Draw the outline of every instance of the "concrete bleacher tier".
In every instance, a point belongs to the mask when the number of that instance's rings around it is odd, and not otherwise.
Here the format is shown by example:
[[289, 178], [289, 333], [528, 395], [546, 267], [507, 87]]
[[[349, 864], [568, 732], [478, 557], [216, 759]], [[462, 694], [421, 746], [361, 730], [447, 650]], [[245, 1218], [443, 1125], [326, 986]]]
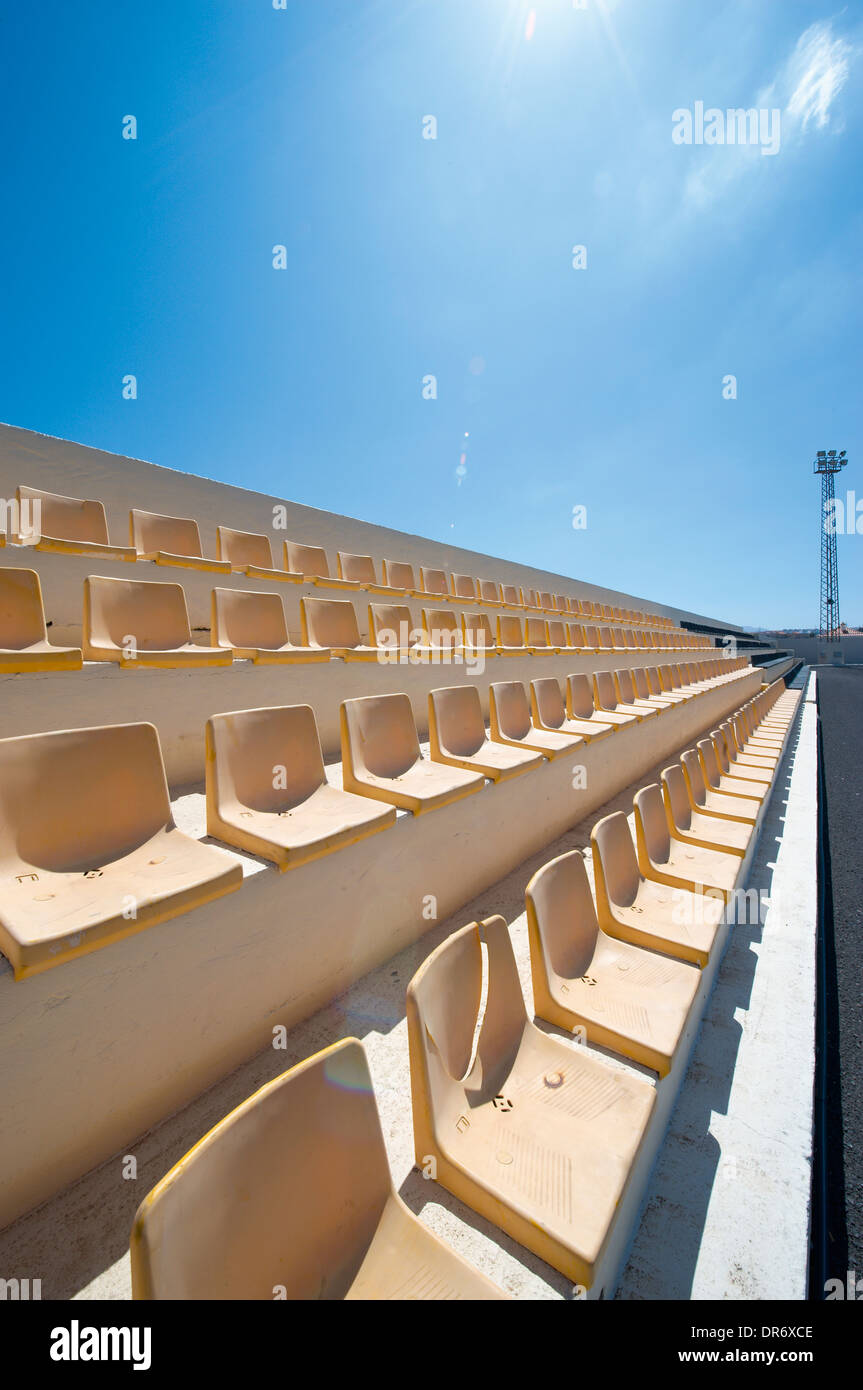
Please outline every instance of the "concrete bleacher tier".
[[[525, 1014], [505, 924], [498, 917], [462, 930], [427, 958], [408, 994], [417, 1156], [436, 1155], [438, 1181], [577, 1282], [599, 1288], [618, 1256], [640, 1195], [634, 1158], [658, 1146], [720, 952], [726, 901], [748, 863], [795, 707], [778, 680], [763, 692], [760, 671], [679, 627], [685, 614], [520, 566], [4, 427], [1, 489], [19, 508], [0, 553], [0, 671], [6, 714], [0, 757], [4, 873], [0, 890], [0, 1101], [6, 1132], [0, 1175], [0, 1226], [59, 1191], [270, 1043], [274, 1026], [301, 1021], [664, 759], [671, 765], [635, 798], [636, 840], [621, 815], [595, 826], [596, 905], [579, 858], [537, 874], [528, 894], [536, 1014], [655, 1070], [657, 1080], [616, 1077], [596, 1055], [563, 1053]], [[269, 1164], [260, 1118], [320, 1105], [319, 1150], [303, 1148], [311, 1183], [343, 1160], [326, 1150], [322, 1062], [311, 1058], [239, 1108], [144, 1203], [132, 1242], [137, 1297], [272, 1297], [272, 1282], [340, 1297], [395, 1297], [427, 1268], [429, 1296], [496, 1297], [500, 1292], [415, 1225], [392, 1189], [368, 1082], [350, 1120], [376, 1157], [336, 1274], [326, 1237], [327, 1201], [296, 1211], [297, 1235], [279, 1233], [293, 1272], [271, 1277], [283, 1256], [267, 1232], [268, 1190], [232, 1235], [237, 1260], [209, 1245], [197, 1214], [219, 1198], [221, 1153], [237, 1141], [249, 1175]], [[331, 1038], [330, 1063], [367, 1075], [361, 1047]], [[697, 921], [681, 927], [672, 908], [679, 891], [698, 899]], [[484, 969], [489, 997], [475, 1052], [473, 1046]], [[40, 502], [39, 539], [26, 533]], [[571, 1180], [583, 1159], [591, 1182]]]

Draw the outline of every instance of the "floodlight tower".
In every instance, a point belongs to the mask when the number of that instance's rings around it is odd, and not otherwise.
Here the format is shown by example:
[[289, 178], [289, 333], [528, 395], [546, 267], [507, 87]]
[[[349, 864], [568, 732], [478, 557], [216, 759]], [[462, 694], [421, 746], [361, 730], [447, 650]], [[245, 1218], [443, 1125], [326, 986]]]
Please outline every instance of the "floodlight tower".
[[847, 465], [846, 450], [817, 451], [813, 472], [821, 475], [821, 580], [820, 603], [820, 635], [822, 640], [832, 642], [840, 640], [840, 624], [836, 522], [834, 502], [834, 477]]

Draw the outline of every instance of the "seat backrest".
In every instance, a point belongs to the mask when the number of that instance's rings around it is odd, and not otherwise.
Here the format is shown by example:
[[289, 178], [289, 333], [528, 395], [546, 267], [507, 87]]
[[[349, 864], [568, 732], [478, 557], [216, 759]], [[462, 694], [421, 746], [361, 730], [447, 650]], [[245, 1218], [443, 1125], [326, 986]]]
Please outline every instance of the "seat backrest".
[[609, 627], [600, 627], [598, 630], [598, 646], [603, 649], [613, 649], [613, 641]]
[[330, 600], [303, 596], [300, 601], [303, 646], [350, 648], [360, 647], [361, 642], [356, 612], [350, 600]]
[[366, 771], [374, 776], [390, 779], [403, 775], [420, 759], [421, 753], [410, 700], [405, 693], [361, 697], [344, 701], [341, 707], [342, 759], [358, 773]]
[[596, 707], [611, 711], [615, 711], [618, 701], [614, 684], [614, 679], [611, 671], [596, 671], [594, 675], [594, 686]]
[[19, 650], [32, 644], [44, 641], [47, 635], [39, 574], [31, 569], [4, 567], [0, 568], [0, 650]]
[[540, 607], [538, 595], [537, 591], [531, 588], [525, 588], [523, 591], [525, 608], [531, 610], [535, 610]]
[[369, 618], [368, 626], [371, 642], [382, 648], [404, 648], [417, 644], [418, 634], [414, 626], [413, 618], [409, 606], [401, 604], [368, 604]]
[[134, 508], [130, 512], [130, 541], [139, 554], [161, 551], [177, 555], [201, 558], [202, 554], [198, 523], [193, 519], [161, 515]]
[[635, 691], [630, 670], [625, 668], [614, 671], [614, 677], [621, 702], [627, 704], [632, 704], [636, 697]]
[[567, 596], [558, 594], [553, 595], [554, 608], [556, 612], [563, 614], [569, 613], [569, 601]]
[[547, 624], [548, 644], [553, 647], [558, 648], [565, 648], [569, 647], [569, 640], [566, 622], [560, 619], [550, 619]]
[[577, 649], [584, 648], [587, 644], [585, 638], [585, 631], [582, 624], [572, 622], [568, 624], [570, 646]]
[[598, 648], [600, 645], [599, 636], [599, 632], [596, 626], [592, 625], [586, 625], [584, 629], [585, 637], [585, 645], [590, 648]]
[[191, 633], [184, 589], [179, 583], [128, 580], [89, 575], [84, 582], [84, 639], [94, 646], [125, 647], [132, 638], [136, 649], [142, 651], [171, 651], [190, 643]]
[[532, 973], [535, 977], [540, 970], [548, 977], [550, 972], [565, 980], [578, 979], [586, 974], [594, 954], [598, 932], [596, 913], [582, 852], [575, 850], [550, 860], [530, 880], [525, 891]]
[[636, 901], [642, 877], [626, 816], [621, 812], [615, 812], [596, 822], [591, 833], [591, 842], [597, 900], [601, 916], [616, 907], [629, 907]]
[[214, 715], [206, 723], [207, 800], [221, 813], [239, 806], [266, 813], [280, 813], [302, 803], [327, 780], [314, 712], [308, 704], [246, 710]]
[[444, 688], [431, 691], [428, 698], [429, 712], [430, 745], [433, 758], [443, 752], [459, 757], [470, 757], [478, 751], [486, 740], [486, 732], [478, 688], [471, 683], [456, 687]]
[[649, 698], [651, 693], [645, 669], [640, 667], [633, 667], [630, 672], [630, 676], [637, 698], [641, 699], [645, 699]]
[[623, 637], [624, 645], [629, 648], [635, 648], [637, 644], [635, 638], [634, 633], [629, 628], [623, 631]]
[[475, 649], [483, 649], [490, 650], [495, 647], [495, 639], [489, 616], [484, 613], [464, 613], [463, 618], [463, 631], [465, 644]]
[[480, 579], [479, 582], [479, 597], [483, 602], [492, 603], [496, 603], [500, 602], [500, 589], [497, 581]]
[[458, 648], [463, 645], [459, 619], [452, 610], [434, 609], [424, 609], [422, 613], [423, 630], [429, 646], [446, 650]]
[[261, 568], [273, 568], [271, 547], [269, 538], [265, 535], [240, 531], [219, 525], [217, 531], [218, 558], [227, 561], [235, 566], [255, 566]]
[[493, 735], [499, 733], [506, 739], [523, 740], [531, 730], [530, 710], [524, 687], [520, 681], [493, 683], [490, 687], [490, 720]]
[[[9, 865], [22, 862], [47, 872], [80, 873], [91, 871], [138, 848], [164, 827], [173, 823], [158, 733], [150, 722], [72, 730], [0, 739], [0, 861]], [[121, 911], [121, 889], [117, 887], [117, 912]]]
[[529, 617], [526, 620], [526, 646], [531, 647], [545, 647], [549, 646], [547, 627], [545, 618]]
[[666, 810], [670, 815], [671, 821], [678, 831], [688, 832], [692, 823], [692, 813], [687, 786], [682, 767], [677, 763], [661, 771], [663, 799]]
[[509, 615], [500, 615], [498, 619], [498, 642], [501, 647], [514, 648], [524, 648], [524, 632], [522, 619]]
[[692, 801], [697, 806], [703, 806], [706, 801], [707, 789], [697, 749], [687, 749], [681, 755], [681, 763], [688, 790]]
[[284, 545], [285, 568], [290, 572], [297, 573], [315, 578], [331, 578], [326, 551], [321, 547], [285, 540]]
[[422, 592], [447, 597], [449, 592], [445, 570], [421, 567], [421, 582]]
[[415, 577], [413, 566], [409, 563], [384, 559], [383, 564], [383, 581], [387, 586], [413, 591], [416, 587]]
[[[454, 933], [432, 952], [411, 981], [407, 993], [407, 1014], [415, 1115], [419, 1098], [425, 1101], [433, 1119], [442, 1126], [455, 1122], [464, 1109], [466, 1096], [475, 1102], [491, 1099], [497, 1092], [500, 1079], [509, 1072], [528, 1021], [507, 924], [501, 917], [493, 917], [482, 923], [473, 923]], [[484, 974], [487, 982], [485, 1013], [475, 1040], [482, 1000]], [[486, 949], [484, 971], [483, 944]]]
[[540, 608], [545, 611], [554, 611], [554, 603], [552, 595], [549, 591], [539, 591], [538, 596], [538, 603]]
[[567, 699], [566, 706], [572, 718], [589, 719], [593, 716], [595, 709], [593, 693], [589, 675], [585, 673], [574, 673], [567, 676]]
[[670, 856], [671, 843], [660, 786], [655, 783], [640, 789], [635, 795], [633, 802], [635, 815], [636, 834], [640, 860], [645, 853], [651, 864], [664, 864]]
[[220, 647], [275, 650], [289, 644], [289, 636], [281, 594], [213, 587], [211, 601], [211, 642]]
[[370, 555], [359, 555], [347, 552], [337, 551], [338, 577], [364, 585], [377, 583], [374, 562]]
[[531, 702], [537, 721], [552, 728], [561, 728], [566, 718], [565, 705], [558, 680], [553, 677], [538, 678], [531, 682]]
[[368, 1066], [362, 1044], [349, 1038], [328, 1048], [265, 1085], [218, 1124], [156, 1186], [137, 1211], [131, 1241], [133, 1296], [139, 1299], [190, 1300], [271, 1299], [282, 1287], [288, 1300], [341, 1299], [349, 1291], [367, 1252], [393, 1188]]
[[56, 539], [102, 545], [109, 545], [108, 529], [104, 506], [101, 501], [71, 498], [22, 485], [17, 488], [19, 537], [24, 540], [36, 534]]
[[451, 578], [452, 592], [453, 596], [465, 599], [476, 600], [478, 595], [477, 579], [463, 574], [452, 573]]
[[502, 584], [501, 591], [502, 602], [508, 606], [523, 607], [523, 601], [521, 588], [517, 586], [509, 584]]

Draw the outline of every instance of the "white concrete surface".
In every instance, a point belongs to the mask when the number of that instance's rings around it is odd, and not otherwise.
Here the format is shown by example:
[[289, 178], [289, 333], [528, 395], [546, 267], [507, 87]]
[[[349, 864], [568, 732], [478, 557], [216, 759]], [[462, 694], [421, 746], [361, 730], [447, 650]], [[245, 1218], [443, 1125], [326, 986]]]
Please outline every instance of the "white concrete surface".
[[764, 922], [735, 925], [654, 1179], [651, 1193], [617, 1296], [632, 1299], [805, 1300], [807, 1284], [815, 1047], [817, 891], [817, 771], [815, 673], [811, 673], [799, 713], [799, 737], [785, 755], [746, 886], [770, 895]]

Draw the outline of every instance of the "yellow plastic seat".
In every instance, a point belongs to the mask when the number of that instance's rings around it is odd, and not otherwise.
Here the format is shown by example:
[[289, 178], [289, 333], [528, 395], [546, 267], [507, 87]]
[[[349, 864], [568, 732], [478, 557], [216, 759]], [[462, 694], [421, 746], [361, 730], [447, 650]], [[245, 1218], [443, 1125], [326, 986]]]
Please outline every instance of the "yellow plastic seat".
[[[72, 498], [21, 485], [17, 488], [18, 518], [19, 529], [13, 538], [18, 544], [32, 545], [36, 550], [89, 556], [133, 563], [137, 557], [133, 547], [112, 545], [109, 539], [105, 509], [101, 501]], [[21, 527], [26, 518], [27, 528]]]
[[619, 668], [612, 673], [614, 689], [618, 702], [616, 709], [624, 711], [635, 709], [642, 711], [643, 717], [648, 718], [657, 718], [667, 706], [656, 703], [649, 698], [643, 698], [638, 695], [635, 689], [631, 670], [627, 668]]
[[569, 599], [566, 595], [555, 594], [553, 597], [554, 609], [557, 614], [562, 615], [568, 615], [570, 612]]
[[283, 545], [285, 570], [303, 575], [304, 581], [322, 587], [351, 590], [358, 590], [360, 586], [357, 581], [338, 578], [330, 575], [329, 564], [325, 550], [321, 547], [286, 540]]
[[247, 576], [283, 582], [302, 583], [302, 574], [289, 572], [274, 567], [270, 541], [266, 535], [240, 531], [220, 525], [217, 528], [217, 545], [220, 560], [228, 561], [233, 572], [243, 573]]
[[590, 676], [585, 673], [573, 673], [566, 677], [566, 715], [569, 720], [584, 722], [597, 731], [594, 737], [606, 733], [608, 729], [617, 730], [635, 723], [629, 716], [612, 714], [598, 711], [595, 706]]
[[702, 773], [708, 788], [719, 793], [748, 801], [754, 800], [759, 803], [766, 799], [770, 786], [764, 782], [744, 780], [731, 775], [724, 741], [711, 735], [697, 744]]
[[406, 589], [378, 581], [372, 556], [339, 551], [337, 555], [338, 572], [340, 578], [354, 582], [364, 589], [378, 594], [403, 597], [406, 593]]
[[556, 653], [560, 654], [571, 650], [567, 623], [560, 619], [549, 619], [547, 623], [547, 638], [549, 647]]
[[604, 721], [608, 715], [616, 715], [618, 722], [642, 722], [647, 716], [648, 712], [635, 706], [624, 705], [618, 698], [612, 672], [606, 670], [594, 672], [593, 683], [595, 708]]
[[558, 680], [554, 676], [534, 680], [530, 684], [530, 704], [532, 721], [537, 728], [559, 733], [576, 735], [588, 742], [608, 736], [614, 732], [614, 727], [589, 718], [568, 717], [564, 700]]
[[479, 586], [479, 592], [478, 596], [481, 603], [492, 606], [500, 606], [501, 602], [501, 597], [500, 586], [496, 581], [480, 579], [478, 582]]
[[84, 582], [83, 651], [85, 661], [110, 661], [124, 669], [171, 668], [194, 666], [226, 666], [232, 663], [233, 655], [230, 650], [193, 644], [185, 595], [180, 583], [126, 580], [90, 575]]
[[464, 653], [464, 641], [460, 620], [451, 609], [422, 609], [422, 625], [425, 644], [431, 649], [444, 655], [451, 654], [461, 661]]
[[230, 561], [210, 559], [203, 557], [198, 525], [194, 519], [161, 515], [134, 508], [130, 512], [130, 538], [139, 560], [149, 560], [164, 566], [187, 568], [228, 575], [232, 568]]
[[699, 971], [693, 965], [665, 958], [610, 937], [600, 929], [582, 854], [575, 850], [551, 860], [532, 877], [526, 889], [527, 914], [534, 1006], [537, 1016], [568, 1031], [583, 1027], [588, 1041], [622, 1054], [666, 1076], [670, 1070], [699, 985]]
[[741, 857], [736, 853], [703, 848], [670, 833], [661, 790], [659, 784], [651, 784], [637, 791], [634, 801], [637, 852], [640, 871], [649, 879], [694, 892], [705, 889], [718, 890], [727, 896], [735, 886], [741, 865]]
[[492, 741], [487, 737], [478, 689], [473, 684], [430, 691], [428, 703], [429, 711], [430, 752], [433, 760], [479, 773], [496, 782], [544, 765], [545, 760], [542, 754]]
[[510, 615], [499, 615], [497, 621], [497, 650], [502, 655], [525, 656], [527, 652], [524, 640], [524, 624], [521, 618]]
[[395, 807], [384, 808], [366, 796], [358, 796], [328, 783], [314, 712], [308, 704], [241, 711], [212, 716], [206, 724], [206, 794], [208, 834], [231, 845], [274, 862], [283, 872], [355, 843], [396, 823]]
[[598, 820], [591, 833], [591, 846], [595, 880], [597, 914], [599, 925], [608, 935], [703, 967], [708, 961], [724, 911], [724, 894], [714, 889], [700, 894], [647, 878], [641, 870], [626, 817], [619, 811]]
[[670, 682], [664, 682], [658, 666], [642, 668], [648, 685], [650, 696], [671, 704], [686, 704], [691, 697], [675, 691], [670, 688]]
[[591, 650], [587, 645], [584, 626], [579, 623], [574, 623], [570, 622], [568, 625], [568, 633], [570, 649], [578, 651], [586, 651]]
[[421, 594], [439, 597], [446, 599], [450, 596], [446, 573], [441, 569], [421, 567]]
[[744, 758], [738, 750], [731, 725], [725, 722], [714, 733], [717, 739], [723, 742], [728, 760], [731, 775], [738, 780], [760, 784], [767, 788], [773, 779], [774, 769], [772, 764], [768, 766], [753, 759]]
[[76, 670], [82, 667], [82, 649], [54, 646], [48, 642], [40, 580], [36, 571], [2, 566], [0, 570], [0, 674], [18, 674]]
[[355, 608], [350, 600], [333, 600], [303, 596], [300, 601], [302, 647], [328, 650], [333, 655], [347, 661], [361, 660], [370, 661], [380, 660], [383, 655], [381, 649], [362, 643]]
[[402, 656], [409, 655], [416, 659], [423, 659], [430, 653], [422, 632], [415, 627], [410, 608], [403, 604], [370, 604], [368, 608], [368, 630], [375, 647], [382, 652], [388, 652]]
[[230, 650], [234, 658], [251, 660], [257, 664], [272, 664], [277, 665], [327, 661], [331, 654], [328, 648], [297, 647], [290, 642], [281, 594], [214, 587], [211, 597], [211, 638], [217, 648]]
[[555, 607], [553, 597], [550, 591], [539, 591], [537, 597], [538, 605], [544, 613], [554, 613]]
[[630, 669], [629, 675], [634, 693], [640, 702], [647, 702], [660, 710], [672, 708], [676, 702], [665, 696], [660, 696], [652, 691], [646, 669], [642, 667], [635, 667]]
[[[429, 956], [408, 987], [407, 1004], [415, 1151], [419, 1163], [435, 1157], [437, 1182], [570, 1279], [589, 1289], [592, 1284], [656, 1101], [653, 1085], [540, 1030], [527, 1016], [506, 923], [495, 917], [458, 930]], [[483, 943], [486, 949], [487, 999], [475, 1043], [483, 990]]]
[[757, 822], [761, 802], [753, 798], [747, 805], [745, 798], [730, 796], [709, 788], [705, 781], [698, 749], [688, 749], [681, 754], [681, 764], [692, 808], [707, 817], [718, 817], [752, 826]]
[[416, 582], [414, 569], [411, 563], [384, 559], [382, 564], [383, 583], [401, 591], [407, 595], [417, 596], [419, 592]]
[[520, 608], [524, 606], [522, 591], [519, 586], [508, 584], [502, 584], [501, 589], [501, 598], [504, 606]]
[[462, 616], [463, 639], [466, 652], [473, 657], [492, 657], [497, 655], [497, 645], [489, 617], [486, 613], [466, 613]]
[[333, 1044], [265, 1085], [211, 1129], [161, 1180], [139, 1206], [129, 1242], [134, 1300], [387, 1300], [392, 1301], [505, 1299], [505, 1294], [453, 1252], [405, 1207], [392, 1182], [368, 1065], [362, 1044], [352, 1037]]
[[538, 728], [532, 723], [530, 707], [521, 681], [493, 683], [489, 690], [491, 740], [543, 753], [549, 760], [573, 751], [584, 745], [583, 737]]
[[452, 573], [451, 578], [451, 589], [452, 597], [464, 601], [475, 603], [478, 599], [478, 582], [476, 578], [467, 575]]
[[232, 856], [184, 835], [174, 825], [157, 732], [151, 724], [142, 722], [0, 739], [0, 948], [12, 964], [16, 980], [24, 979], [213, 900], [241, 886], [242, 867]]
[[409, 697], [399, 694], [361, 697], [342, 702], [340, 712], [343, 781], [346, 790], [387, 802], [417, 815], [445, 806], [485, 787], [484, 776], [424, 758], [421, 753]]
[[744, 857], [752, 837], [753, 827], [739, 821], [707, 816], [693, 808], [683, 770], [679, 763], [663, 770], [661, 776], [662, 794], [669, 834], [680, 842]]
[[594, 625], [588, 624], [584, 626], [584, 634], [585, 650], [598, 653], [601, 649], [598, 628]]
[[527, 617], [525, 624], [525, 644], [529, 652], [536, 655], [551, 654], [552, 649], [549, 645], [547, 623], [545, 618]]

